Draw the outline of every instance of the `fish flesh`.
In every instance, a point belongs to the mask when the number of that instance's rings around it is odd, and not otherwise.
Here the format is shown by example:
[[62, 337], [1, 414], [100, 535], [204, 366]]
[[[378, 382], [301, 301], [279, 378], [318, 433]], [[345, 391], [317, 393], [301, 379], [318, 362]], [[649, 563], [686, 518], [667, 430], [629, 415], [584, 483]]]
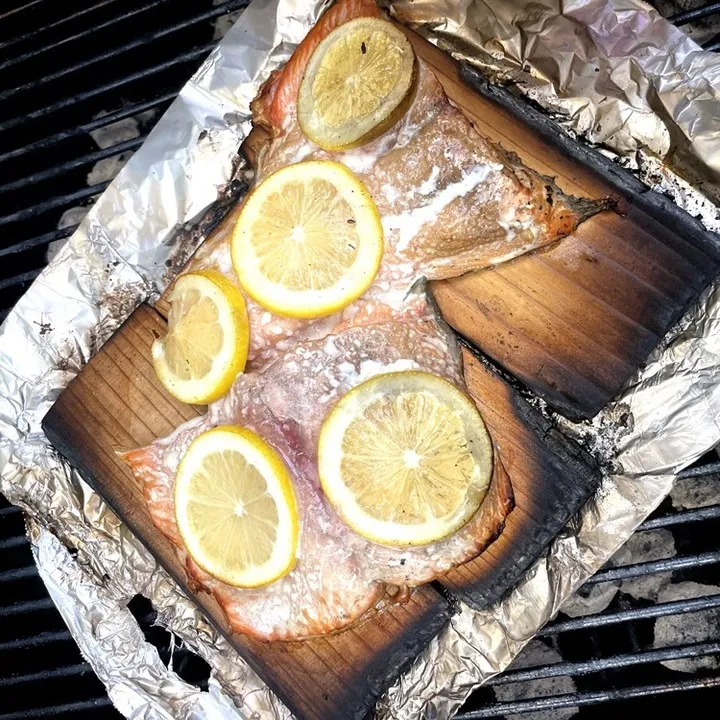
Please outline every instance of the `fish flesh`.
[[[340, 0], [322, 17], [284, 67], [270, 77], [253, 103], [254, 122], [271, 133], [257, 160], [256, 183], [286, 165], [311, 159], [332, 159], [346, 165], [364, 181], [381, 214], [386, 248], [378, 275], [362, 297], [331, 317], [304, 320], [275, 316], [247, 298], [251, 340], [247, 366], [224, 398], [210, 405], [206, 414], [179, 427], [171, 436], [123, 454], [142, 486], [154, 524], [172, 541], [194, 582], [216, 596], [233, 628], [264, 640], [289, 640], [330, 633], [346, 627], [383, 600], [404, 595], [399, 589], [417, 586], [476, 556], [498, 536], [513, 505], [512, 486], [496, 451], [493, 474], [483, 503], [467, 524], [449, 538], [416, 548], [384, 547], [364, 539], [346, 526], [322, 495], [317, 470], [317, 443], [322, 421], [340, 397], [361, 382], [380, 373], [401, 370], [425, 370], [464, 388], [460, 355], [454, 337], [425, 293], [424, 280], [450, 277], [501, 262], [559, 240], [605, 204], [564, 195], [554, 183], [523, 166], [519, 159], [481, 136], [462, 113], [449, 102], [432, 70], [419, 60], [415, 93], [408, 111], [390, 130], [365, 146], [349, 151], [326, 152], [304, 136], [297, 123], [295, 101], [304, 67], [317, 44], [334, 28], [356, 17], [382, 15], [373, 0]], [[262, 588], [237, 588], [218, 581], [195, 565], [185, 551], [175, 522], [173, 486], [179, 460], [193, 439], [208, 429], [225, 424], [241, 424], [262, 436], [281, 454], [292, 475], [299, 508], [300, 541], [296, 566], [284, 577]], [[235, 280], [230, 257], [230, 237], [241, 206], [236, 207], [198, 251], [188, 269], [215, 268]]]
[[477, 555], [499, 533], [512, 505], [512, 493], [507, 476], [497, 458], [490, 493], [470, 522], [449, 538], [424, 546], [400, 549], [373, 544], [351, 531], [322, 497], [317, 471], [317, 440], [323, 418], [346, 391], [379, 372], [422, 369], [462, 386], [462, 375], [453, 336], [437, 321], [434, 311], [421, 294], [402, 313], [384, 320], [342, 328], [320, 339], [299, 342], [261, 372], [243, 373], [225, 398], [209, 406], [207, 414], [185, 424], [169, 437], [125, 454], [136, 475], [144, 481], [145, 498], [156, 526], [178, 547], [182, 548], [173, 510], [173, 484], [178, 462], [193, 439], [205, 430], [231, 422], [247, 427], [268, 440], [286, 461], [294, 481], [299, 509], [301, 530], [297, 565], [287, 576], [260, 589], [233, 588], [204, 574], [183, 552], [182, 556], [192, 577], [215, 594], [234, 628], [265, 639], [287, 639], [328, 633], [344, 626], [376, 604], [386, 593], [387, 586], [416, 586]]

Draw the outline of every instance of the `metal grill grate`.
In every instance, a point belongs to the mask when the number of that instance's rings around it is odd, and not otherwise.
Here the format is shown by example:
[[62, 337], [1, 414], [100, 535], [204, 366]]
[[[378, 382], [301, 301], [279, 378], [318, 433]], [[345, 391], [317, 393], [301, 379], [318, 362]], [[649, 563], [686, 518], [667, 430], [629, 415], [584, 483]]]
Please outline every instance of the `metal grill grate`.
[[[612, 711], [621, 717], [638, 712], [673, 712], [714, 703], [720, 699], [720, 561], [717, 538], [720, 525], [720, 467], [714, 453], [678, 477], [676, 489], [652, 517], [639, 528], [631, 553], [620, 551], [615, 562], [599, 572], [580, 590], [581, 602], [571, 603], [573, 618], [563, 614], [547, 626], [506, 673], [492, 679], [469, 699], [457, 718], [467, 720], [531, 713], [527, 717], [601, 717], [608, 713], [605, 703], [614, 702]], [[659, 553], [668, 555], [676, 550], [670, 557], [634, 562], [638, 558]], [[686, 597], [674, 599], [672, 589], [690, 590]], [[664, 543], [644, 543], [642, 538], [653, 535]], [[603, 588], [612, 583], [614, 588], [602, 600]], [[660, 588], [660, 599], [652, 600], [652, 588]]]
[[110, 705], [101, 683], [95, 678], [90, 667], [83, 661], [50, 598], [34, 564], [25, 532], [23, 516], [18, 507], [10, 506], [0, 498], [0, 609], [0, 695], [3, 699], [0, 711], [1, 720], [41, 717], [56, 713], [71, 712], [80, 720], [87, 718], [117, 715]]
[[[103, 686], [83, 659], [44, 586], [33, 560], [20, 509], [10, 505], [0, 495], [0, 638], [0, 720], [72, 716], [74, 720], [121, 718], [107, 697]], [[183, 647], [173, 643], [169, 633], [153, 625], [156, 615], [147, 599], [138, 596], [128, 605], [144, 630], [147, 639], [157, 647], [166, 665], [172, 656], [173, 669], [185, 680], [206, 691], [209, 668], [206, 663]]]
[[[57, 244], [70, 236], [89, 207], [144, 138], [186, 80], [248, 0], [197, 0], [191, 4], [160, 0], [7, 0], [0, 11], [0, 126], [0, 321], [44, 266]], [[548, 626], [509, 671], [472, 695], [458, 717], [466, 719], [530, 713], [524, 717], [570, 717], [576, 708], [580, 717], [604, 717], [612, 700], [615, 713], [706, 707], [720, 701], [720, 675], [710, 664], [720, 658], [720, 632], [700, 632], [713, 618], [720, 627], [720, 465], [714, 455], [683, 475], [678, 491], [686, 500], [667, 501], [636, 537], [672, 538], [672, 552], [626, 554], [586, 585], [571, 617], [563, 616]], [[117, 717], [102, 687], [78, 651], [37, 574], [25, 535], [22, 513], [0, 499], [0, 704], [0, 720], [72, 716], [76, 720]], [[656, 0], [659, 9], [692, 32], [708, 49], [720, 50], [720, 2], [678, 13], [668, 0]], [[166, 662], [170, 659], [171, 637], [153, 624], [154, 614], [146, 599], [136, 597], [130, 607]], [[173, 668], [187, 680], [205, 689], [209, 668], [191, 652], [174, 647]], [[642, 583], [659, 586], [664, 578], [671, 585], [701, 585], [693, 597], [653, 596]], [[656, 641], [658, 627], [666, 627], [664, 644]], [[674, 671], [672, 663], [682, 663], [694, 672]]]
[[168, 0], [118, 0], [54, 2], [40, 0], [8, 3], [0, 14], [0, 211], [0, 320], [46, 264], [48, 248], [70, 236], [86, 211], [133, 152], [197, 66], [231, 23], [232, 14], [245, 7], [249, 0], [202, 0], [192, 3], [173, 3]]

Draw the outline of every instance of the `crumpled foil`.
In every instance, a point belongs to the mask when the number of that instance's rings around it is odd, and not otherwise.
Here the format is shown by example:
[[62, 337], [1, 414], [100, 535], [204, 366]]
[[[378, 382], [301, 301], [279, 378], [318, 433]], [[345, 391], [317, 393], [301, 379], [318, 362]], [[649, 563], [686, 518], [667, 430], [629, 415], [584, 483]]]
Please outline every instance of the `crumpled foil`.
[[[236, 151], [249, 129], [249, 103], [268, 74], [285, 60], [328, 4], [328, 0], [255, 0], [188, 84], [143, 145], [90, 212], [84, 222], [0, 327], [0, 490], [26, 511], [34, 555], [41, 575], [83, 654], [105, 685], [112, 701], [127, 718], [198, 718], [289, 719], [290, 713], [195, 609], [137, 539], [48, 444], [39, 421], [69, 381], [141, 301], [155, 298], [202, 239], [208, 210], [232, 198], [244, 173]], [[720, 442], [720, 289], [713, 287], [686, 314], [619, 398], [590, 423], [575, 424], [553, 418], [598, 456], [606, 470], [600, 490], [504, 600], [480, 613], [465, 606], [380, 701], [377, 718], [448, 718], [479, 683], [505, 668], [524, 645], [588, 576], [598, 569], [669, 492], [676, 472]], [[678, 118], [698, 129], [709, 128], [720, 115], [712, 101], [720, 84], [709, 79], [710, 58], [678, 38], [640, 1], [616, 0], [617, 16], [607, 0], [580, 0], [564, 4], [574, 32], [565, 41], [602, 29], [601, 54], [586, 57], [586, 47], [567, 63], [544, 66], [545, 78], [558, 88], [573, 86], [578, 118], [610, 110], [597, 98], [598, 83], [583, 83], [589, 63], [631, 52], [640, 58], [665, 57], [653, 67], [671, 93]], [[152, 600], [160, 623], [207, 661], [212, 669], [208, 693], [182, 681], [146, 641], [126, 604], [138, 592]], [[466, 37], [472, 14], [457, 15], [469, 2], [404, 1], [393, 4], [408, 22], [428, 22], [416, 11], [454, 18], [455, 26], [427, 24], [426, 31], [464, 43], [468, 60], [476, 57]], [[608, 74], [613, 83], [602, 91], [626, 95], [634, 109], [659, 109], [656, 96], [646, 106], [638, 87], [649, 87], [628, 59]], [[560, 21], [542, 2], [536, 2], [537, 24], [523, 24], [518, 50], [564, 39], [547, 30]], [[635, 136], [631, 114], [619, 114], [614, 133], [632, 149], [647, 142], [660, 124], [646, 116]], [[500, 9], [477, 3], [473, 8], [486, 36], [507, 37], [505, 25], [490, 26]], [[693, 144], [704, 161], [717, 162], [716, 138]], [[499, 62], [513, 45], [496, 45], [493, 56]], [[687, 184], [681, 191], [698, 203], [696, 191]]]
[[[666, 193], [694, 216], [701, 215], [720, 230], [720, 213], [711, 203], [698, 199], [698, 190], [720, 204], [720, 54], [705, 52], [681, 30], [664, 20], [655, 10], [638, 0], [385, 0], [395, 16], [462, 61], [471, 63], [496, 82], [507, 83], [547, 110], [570, 133], [610, 150], [625, 165], [635, 169], [649, 185]], [[687, 180], [697, 189], [687, 197]]]

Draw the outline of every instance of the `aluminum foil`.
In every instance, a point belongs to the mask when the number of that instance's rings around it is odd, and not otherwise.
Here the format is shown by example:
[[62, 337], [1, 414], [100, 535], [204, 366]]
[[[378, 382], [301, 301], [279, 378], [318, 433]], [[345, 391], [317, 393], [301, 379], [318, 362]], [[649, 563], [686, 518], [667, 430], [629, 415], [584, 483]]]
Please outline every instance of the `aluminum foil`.
[[656, 11], [640, 0], [537, 0], [531, 3], [521, 0], [397, 0], [391, 3], [393, 13], [403, 22], [411, 24], [457, 58], [473, 64], [498, 81], [510, 83], [553, 114], [565, 129], [625, 157], [639, 155], [638, 162], [659, 166], [658, 158], [716, 200], [720, 199], [720, 55], [703, 51], [684, 32], [664, 20]]
[[[40, 573], [82, 652], [106, 686], [111, 700], [125, 716], [136, 718], [289, 718], [289, 712], [203, 618], [102, 500], [52, 450], [39, 427], [42, 417], [67, 383], [140, 302], [155, 297], [204, 236], [220, 206], [242, 192], [244, 172], [236, 151], [249, 129], [249, 102], [270, 71], [286, 60], [327, 4], [327, 0], [255, 0], [188, 84], [149, 137], [0, 328], [0, 490], [27, 511], [29, 532]], [[506, 599], [481, 613], [465, 607], [379, 702], [377, 718], [449, 717], [476, 685], [503, 668], [585, 579], [599, 568], [670, 490], [674, 473], [720, 442], [720, 290], [711, 287], [673, 331], [619, 398], [591, 423], [575, 425], [553, 418], [597, 455], [607, 470], [600, 490]], [[638, 58], [665, 57], [654, 69], [666, 89], [687, 81], [688, 92], [668, 95], [687, 128], [706, 130], [720, 115], [713, 104], [719, 83], [710, 88], [710, 59], [678, 38], [643, 3], [621, 0], [616, 16], [606, 0], [579, 0], [566, 6], [565, 20], [541, 2], [526, 5], [537, 12], [535, 25], [524, 21], [517, 50], [540, 47], [561, 36], [548, 30], [570, 18], [579, 38], [602, 36], [593, 56], [568, 44], [571, 62], [545, 65], [544, 78], [560, 91], [573, 87], [574, 115], [594, 128], [589, 115], [616, 117], [596, 94], [602, 83], [585, 81], [588, 63], [609, 69], [610, 89], [645, 119], [636, 126], [632, 113], [620, 113], [612, 135], [632, 150], [662, 139], [666, 118], [654, 97], [651, 106], [659, 120], [643, 116], [640, 88], [651, 87], [622, 55], [635, 51]], [[457, 42], [469, 58], [481, 63], [481, 44], [467, 41], [469, 34], [500, 37], [491, 54], [498, 64], [514, 47], [497, 8], [466, 2], [396, 2], [393, 9], [445, 42]], [[139, 592], [152, 600], [160, 623], [206, 660], [212, 668], [209, 693], [183, 682], [145, 640], [126, 603]], [[713, 138], [690, 144], [709, 165], [718, 160]], [[690, 185], [678, 185], [680, 197], [703, 203]]]

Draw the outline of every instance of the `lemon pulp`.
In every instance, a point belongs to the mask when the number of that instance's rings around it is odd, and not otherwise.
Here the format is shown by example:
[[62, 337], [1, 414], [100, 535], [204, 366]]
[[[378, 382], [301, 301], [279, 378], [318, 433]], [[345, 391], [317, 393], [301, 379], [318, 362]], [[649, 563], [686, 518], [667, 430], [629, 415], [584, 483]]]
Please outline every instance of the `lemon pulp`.
[[328, 150], [348, 149], [368, 142], [389, 129], [406, 111], [411, 99], [415, 76], [415, 59], [412, 46], [402, 31], [386, 20], [377, 18], [358, 18], [339, 26], [320, 42], [309, 60], [298, 91], [298, 120], [302, 130], [317, 144]]
[[232, 260], [240, 284], [260, 305], [279, 315], [307, 318], [331, 314], [358, 298], [371, 284], [379, 268], [383, 250], [383, 233], [377, 208], [361, 181], [343, 165], [332, 161], [307, 161], [285, 167], [266, 178], [249, 196], [238, 218], [232, 240]]
[[175, 485], [175, 509], [178, 528], [188, 553], [199, 566], [211, 575], [229, 584], [244, 587], [254, 587], [267, 584], [285, 575], [294, 566], [298, 539], [298, 518], [296, 501], [290, 476], [281, 458], [269, 444], [250, 430], [236, 426], [222, 426], [205, 432], [193, 441], [180, 462]]
[[470, 399], [445, 379], [422, 372], [394, 372], [377, 376], [354, 388], [339, 401], [323, 423], [319, 443], [319, 471], [323, 490], [337, 511], [356, 532], [378, 543], [393, 545], [422, 545], [449, 536], [469, 520], [479, 507], [487, 491], [492, 471], [492, 445], [481, 416]]
[[153, 364], [159, 379], [168, 391], [184, 403], [207, 403], [222, 397], [229, 389], [237, 374], [243, 371], [247, 359], [249, 336], [249, 323], [244, 300], [238, 287], [217, 271], [201, 271], [181, 275], [177, 280], [169, 297], [171, 307], [168, 319], [168, 331], [166, 336], [155, 340], [151, 349]]

